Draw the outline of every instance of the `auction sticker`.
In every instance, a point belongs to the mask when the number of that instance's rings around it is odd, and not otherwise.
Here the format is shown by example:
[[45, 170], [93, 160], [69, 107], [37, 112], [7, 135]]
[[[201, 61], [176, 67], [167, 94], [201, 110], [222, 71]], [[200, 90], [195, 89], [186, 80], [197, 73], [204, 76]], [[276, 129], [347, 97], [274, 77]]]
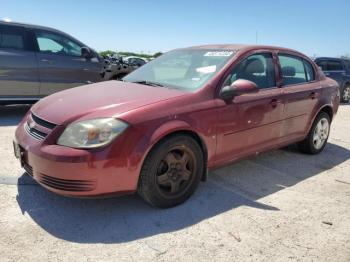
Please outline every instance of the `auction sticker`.
[[212, 51], [205, 53], [204, 56], [219, 57], [226, 57], [230, 56], [235, 52], [231, 51]]

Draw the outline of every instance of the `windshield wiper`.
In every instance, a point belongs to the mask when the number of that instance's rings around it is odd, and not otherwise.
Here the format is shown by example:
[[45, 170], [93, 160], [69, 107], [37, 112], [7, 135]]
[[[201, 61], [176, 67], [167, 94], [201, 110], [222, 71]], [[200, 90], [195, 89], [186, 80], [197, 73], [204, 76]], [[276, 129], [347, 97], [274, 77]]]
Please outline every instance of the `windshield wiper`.
[[140, 81], [132, 81], [132, 83], [136, 83], [141, 84], [152, 86], [160, 87], [164, 87], [165, 86], [159, 83], [154, 82], [150, 81], [142, 80]]

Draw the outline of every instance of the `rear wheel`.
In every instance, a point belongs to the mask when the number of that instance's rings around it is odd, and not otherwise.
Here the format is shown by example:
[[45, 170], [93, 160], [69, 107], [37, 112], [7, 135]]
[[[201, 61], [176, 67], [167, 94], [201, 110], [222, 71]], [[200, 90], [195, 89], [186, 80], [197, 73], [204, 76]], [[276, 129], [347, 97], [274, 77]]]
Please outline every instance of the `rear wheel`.
[[203, 171], [203, 154], [201, 149], [197, 142], [189, 136], [179, 135], [167, 138], [157, 145], [151, 151], [144, 162], [139, 179], [138, 192], [142, 198], [152, 205], [163, 208], [175, 206], [184, 202], [191, 196], [199, 184]]
[[329, 134], [330, 128], [330, 118], [328, 114], [324, 112], [320, 112], [314, 121], [314, 122], [311, 129], [310, 130], [308, 135], [303, 141], [298, 144], [299, 149], [303, 152], [310, 154], [317, 154], [321, 152], [324, 148], [326, 146]]
[[350, 99], [350, 84], [348, 84], [344, 87], [341, 97], [341, 102], [348, 103]]

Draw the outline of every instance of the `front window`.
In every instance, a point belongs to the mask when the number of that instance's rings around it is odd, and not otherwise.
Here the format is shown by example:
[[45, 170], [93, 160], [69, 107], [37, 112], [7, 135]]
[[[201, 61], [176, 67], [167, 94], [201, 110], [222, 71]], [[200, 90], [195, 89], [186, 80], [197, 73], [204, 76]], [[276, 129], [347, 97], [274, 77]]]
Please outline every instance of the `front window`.
[[150, 62], [144, 65], [127, 76], [122, 79], [128, 82], [153, 83], [170, 88], [180, 89], [186, 91], [196, 91], [205, 85], [228, 61], [236, 52], [232, 50], [214, 50], [192, 49], [185, 50], [177, 50], [169, 52]]
[[36, 38], [40, 52], [50, 54], [54, 54], [72, 56], [77, 56], [77, 57], [81, 56], [81, 46], [70, 39], [60, 35], [49, 32], [41, 31], [37, 31], [36, 34]]

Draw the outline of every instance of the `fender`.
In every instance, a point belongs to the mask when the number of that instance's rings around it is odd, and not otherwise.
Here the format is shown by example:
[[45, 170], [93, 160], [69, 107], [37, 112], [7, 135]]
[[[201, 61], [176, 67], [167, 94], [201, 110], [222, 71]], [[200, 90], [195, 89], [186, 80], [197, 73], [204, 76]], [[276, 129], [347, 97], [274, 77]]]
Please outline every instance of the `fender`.
[[188, 123], [182, 120], [174, 120], [165, 123], [158, 127], [153, 133], [150, 139], [150, 143], [151, 147], [152, 147], [164, 137], [171, 133], [178, 131], [190, 131], [196, 133], [198, 132], [194, 131]]

